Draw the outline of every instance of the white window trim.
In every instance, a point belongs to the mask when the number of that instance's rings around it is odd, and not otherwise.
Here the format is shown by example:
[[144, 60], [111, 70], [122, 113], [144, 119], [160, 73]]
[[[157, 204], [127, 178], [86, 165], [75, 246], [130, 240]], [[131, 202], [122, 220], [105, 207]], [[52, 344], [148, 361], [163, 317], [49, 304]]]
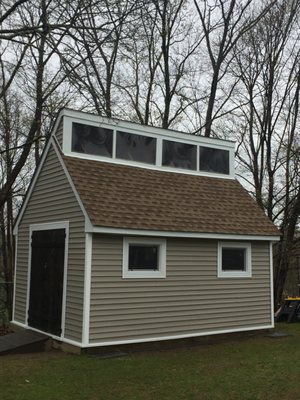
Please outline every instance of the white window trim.
[[[166, 239], [143, 238], [137, 237], [123, 237], [123, 256], [122, 277], [125, 278], [166, 278]], [[135, 245], [133, 244], [158, 245], [159, 247], [159, 267], [158, 271], [139, 270], [139, 271], [136, 270], [132, 271], [128, 269], [129, 245]]]
[[[252, 262], [251, 247], [251, 243], [247, 242], [218, 242], [218, 260], [217, 264], [218, 272], [218, 277], [223, 278], [248, 278], [252, 277]], [[222, 271], [222, 248], [242, 248], [246, 250], [246, 271]]]

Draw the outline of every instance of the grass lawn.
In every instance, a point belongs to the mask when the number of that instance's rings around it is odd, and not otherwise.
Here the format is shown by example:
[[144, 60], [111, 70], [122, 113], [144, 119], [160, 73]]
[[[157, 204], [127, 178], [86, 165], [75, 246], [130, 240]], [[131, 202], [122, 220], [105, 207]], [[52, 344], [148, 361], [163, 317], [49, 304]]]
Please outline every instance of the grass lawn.
[[85, 355], [78, 356], [55, 352], [0, 357], [0, 400], [104, 400], [108, 399], [147, 400], [174, 400], [178, 399], [197, 400], [211, 399], [234, 400], [278, 399], [300, 400], [300, 323], [290, 325], [283, 323], [278, 325], [277, 330], [288, 333], [290, 336], [275, 339], [263, 336], [255, 336], [244, 339], [231, 339], [227, 341], [208, 345], [202, 344], [186, 349], [136, 353], [117, 358], [105, 359]]

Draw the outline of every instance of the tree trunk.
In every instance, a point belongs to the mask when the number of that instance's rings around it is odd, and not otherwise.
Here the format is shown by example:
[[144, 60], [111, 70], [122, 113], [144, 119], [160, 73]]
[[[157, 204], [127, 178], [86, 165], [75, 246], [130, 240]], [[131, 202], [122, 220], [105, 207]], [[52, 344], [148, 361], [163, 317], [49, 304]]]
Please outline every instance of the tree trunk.
[[282, 239], [278, 245], [278, 249], [275, 262], [274, 281], [274, 306], [275, 312], [279, 308], [282, 301], [283, 294], [287, 276], [289, 265], [289, 261], [287, 243]]

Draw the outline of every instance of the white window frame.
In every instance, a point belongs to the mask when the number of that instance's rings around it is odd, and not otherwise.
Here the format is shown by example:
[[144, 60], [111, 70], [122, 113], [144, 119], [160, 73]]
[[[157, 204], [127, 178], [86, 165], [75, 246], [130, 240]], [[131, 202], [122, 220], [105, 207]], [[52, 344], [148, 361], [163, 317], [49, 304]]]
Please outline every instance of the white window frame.
[[[218, 277], [223, 278], [248, 278], [252, 277], [252, 260], [251, 247], [251, 243], [247, 242], [218, 242]], [[245, 260], [246, 266], [245, 271], [223, 271], [222, 266], [222, 252], [223, 248], [235, 248], [239, 249], [241, 248], [246, 250]]]
[[[147, 238], [135, 237], [123, 237], [123, 256], [122, 277], [125, 278], [166, 278], [166, 239]], [[132, 245], [137, 245], [141, 244], [159, 246], [158, 270], [154, 271], [148, 270], [129, 270], [128, 266], [129, 256], [129, 246]]]
[[[116, 120], [66, 109], [61, 113], [64, 117], [63, 122], [63, 141], [62, 150], [65, 155], [83, 159], [93, 160], [124, 165], [128, 165], [155, 170], [161, 170], [169, 172], [203, 176], [218, 177], [226, 179], [235, 179], [234, 159], [235, 143], [218, 139], [206, 138], [198, 135], [188, 135], [181, 132], [166, 130], [165, 129], [139, 125], [125, 121]], [[113, 131], [112, 157], [107, 157], [76, 152], [72, 151], [72, 126], [73, 122], [109, 129]], [[116, 131], [122, 131], [134, 134], [150, 137], [156, 139], [156, 163], [152, 164], [116, 158]], [[196, 170], [176, 168], [169, 166], [162, 166], [162, 154], [163, 140], [173, 141], [188, 144], [196, 145], [197, 149], [197, 161]], [[200, 170], [200, 146], [229, 151], [229, 174], [219, 173]]]

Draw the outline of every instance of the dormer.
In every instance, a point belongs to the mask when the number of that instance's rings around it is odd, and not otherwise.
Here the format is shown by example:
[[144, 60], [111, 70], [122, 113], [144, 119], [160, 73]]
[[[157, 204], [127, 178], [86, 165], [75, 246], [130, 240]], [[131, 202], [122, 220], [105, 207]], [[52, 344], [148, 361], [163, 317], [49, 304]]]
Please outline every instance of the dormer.
[[234, 160], [235, 142], [209, 138], [155, 127], [145, 126], [138, 124], [67, 109], [63, 109], [60, 113], [54, 133], [64, 155], [78, 158], [146, 168], [165, 171], [195, 175], [216, 177], [228, 179], [234, 179], [235, 175], [234, 166]]

